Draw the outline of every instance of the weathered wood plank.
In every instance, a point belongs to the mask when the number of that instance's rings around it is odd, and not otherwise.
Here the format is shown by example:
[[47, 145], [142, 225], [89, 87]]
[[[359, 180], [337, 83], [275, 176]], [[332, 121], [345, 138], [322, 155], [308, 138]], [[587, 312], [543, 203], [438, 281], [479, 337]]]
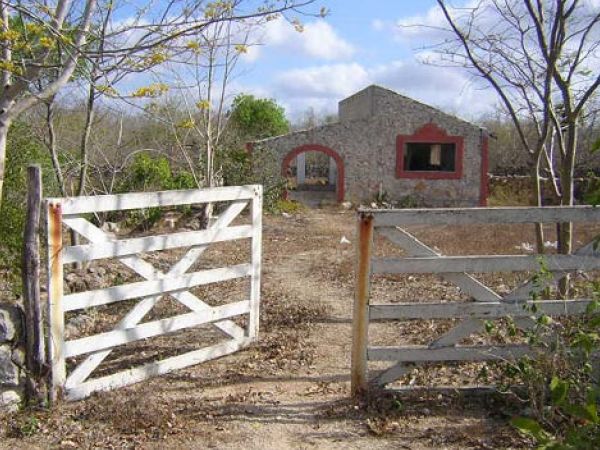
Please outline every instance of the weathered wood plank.
[[184, 247], [209, 244], [219, 242], [248, 238], [252, 236], [252, 226], [248, 225], [237, 226], [222, 228], [211, 227], [210, 229], [199, 231], [192, 231], [127, 239], [97, 242], [91, 244], [66, 247], [63, 251], [63, 264], [107, 258], [121, 257], [140, 253]]
[[571, 222], [600, 222], [600, 208], [591, 206], [553, 207], [506, 207], [484, 208], [450, 208], [428, 209], [390, 209], [386, 210], [370, 209], [358, 210], [362, 212], [374, 215], [376, 227], [384, 227], [408, 225], [454, 225], [500, 223], [544, 223]]
[[395, 381], [399, 378], [405, 375], [414, 369], [415, 365], [409, 365], [404, 362], [399, 362], [386, 369], [382, 371], [374, 377], [371, 381], [371, 383], [381, 386], [391, 383]]
[[217, 306], [205, 311], [189, 313], [145, 323], [131, 328], [115, 330], [65, 342], [65, 357], [72, 357], [125, 344], [139, 340], [174, 332], [180, 330], [216, 321], [250, 312], [250, 302], [246, 300], [238, 302]]
[[174, 191], [144, 192], [108, 195], [72, 197], [61, 199], [47, 199], [51, 202], [63, 202], [63, 215], [78, 215], [92, 212], [117, 211], [132, 209], [183, 205], [229, 201], [245, 200], [253, 197], [257, 185], [249, 185], [245, 186], [221, 187], [206, 189], [198, 189]]
[[252, 342], [249, 338], [242, 340], [231, 340], [208, 347], [147, 364], [143, 366], [135, 368], [91, 380], [75, 386], [71, 385], [66, 385], [66, 398], [70, 400], [78, 400], [84, 398], [97, 391], [105, 391], [133, 384], [142, 381], [151, 377], [161, 375], [172, 371], [218, 358], [235, 352], [247, 346]]
[[251, 262], [252, 267], [251, 272], [250, 297], [251, 309], [247, 330], [247, 336], [254, 339], [257, 338], [259, 329], [260, 305], [262, 246], [262, 187], [259, 186], [256, 190], [255, 195], [252, 201], [252, 207], [251, 211], [252, 217], [252, 223]]
[[57, 401], [66, 377], [66, 369], [64, 357], [64, 329], [63, 288], [63, 274], [62, 249], [63, 244], [62, 225], [62, 211], [60, 203], [46, 202], [48, 239], [48, 291], [47, 314], [49, 323], [47, 345], [47, 351], [50, 368], [48, 384], [49, 388], [49, 400], [52, 405]]
[[212, 283], [220, 282], [251, 275], [252, 264], [241, 264], [228, 267], [204, 270], [184, 275], [153, 280], [138, 282], [120, 286], [114, 286], [102, 289], [77, 293], [64, 296], [64, 311], [68, 311], [102, 305], [124, 300], [139, 298], [181, 290], [186, 290], [192, 287]]
[[505, 359], [512, 359], [521, 357], [531, 353], [531, 348], [526, 345], [505, 345], [501, 346], [466, 346], [446, 347], [438, 349], [431, 349], [425, 346], [403, 347], [369, 347], [367, 352], [369, 361], [396, 361], [400, 362], [435, 361], [483, 361]]
[[483, 320], [476, 318], [465, 319], [429, 344], [429, 348], [435, 349], [444, 347], [457, 345], [461, 340], [480, 330], [483, 326]]
[[[540, 264], [536, 255], [495, 255], [491, 256], [453, 256], [408, 258], [373, 258], [373, 274], [428, 273], [438, 274], [445, 273], [474, 272], [478, 273], [501, 272], [511, 272], [535, 270], [539, 270]], [[562, 271], [593, 270], [600, 269], [600, 258], [587, 256], [565, 255], [546, 255], [543, 260], [550, 271]]]
[[[166, 276], [181, 275], [187, 271], [209, 246], [192, 247], [166, 274], [156, 269], [149, 263], [137, 256], [126, 257], [118, 259], [124, 264], [146, 279], [162, 278]], [[103, 350], [87, 356], [85, 360], [74, 369], [66, 380], [66, 384], [74, 386], [86, 380], [97, 366], [110, 354], [111, 350]], [[118, 324], [114, 329], [122, 329], [129, 328], [140, 322], [163, 296], [159, 295], [146, 298], [137, 303]], [[92, 242], [110, 240], [108, 236], [101, 230], [82, 218], [65, 219], [65, 223]], [[211, 308], [188, 291], [173, 292], [169, 294], [196, 313]], [[235, 219], [248, 203], [246, 200], [232, 203], [213, 225], [215, 228], [226, 227]], [[244, 339], [245, 331], [231, 320], [223, 320], [214, 324], [220, 331], [233, 338], [239, 340]]]
[[[386, 227], [378, 229], [378, 232], [392, 242], [405, 250], [409, 256], [416, 257], [438, 257], [442, 255], [440, 254], [403, 229], [395, 227], [393, 228]], [[480, 282], [472, 276], [464, 272], [462, 273], [445, 273], [439, 275], [444, 279], [455, 284], [465, 293], [478, 301], [497, 301], [501, 299], [501, 296]]]
[[22, 270], [22, 278], [26, 334], [26, 391], [28, 399], [33, 404], [40, 404], [44, 399], [44, 374], [46, 361], [45, 356], [44, 329], [40, 296], [40, 244], [39, 240], [42, 192], [42, 180], [41, 167], [37, 165], [30, 165], [27, 169], [28, 181], [26, 218], [23, 237]]
[[352, 336], [351, 371], [351, 392], [353, 396], [359, 395], [368, 388], [368, 360], [367, 355], [368, 337], [369, 315], [371, 259], [374, 229], [372, 216], [364, 214], [359, 214], [357, 224], [357, 237], [355, 283], [355, 295], [353, 307]]
[[575, 299], [571, 300], [544, 300], [513, 303], [503, 302], [470, 302], [420, 303], [416, 302], [387, 305], [370, 305], [369, 310], [370, 320], [397, 320], [463, 318], [495, 319], [508, 316], [519, 317], [525, 317], [534, 316], [529, 309], [524, 307], [526, 305], [530, 306], [535, 303], [539, 314], [545, 314], [555, 316], [583, 314], [588, 306], [592, 301], [591, 299]]

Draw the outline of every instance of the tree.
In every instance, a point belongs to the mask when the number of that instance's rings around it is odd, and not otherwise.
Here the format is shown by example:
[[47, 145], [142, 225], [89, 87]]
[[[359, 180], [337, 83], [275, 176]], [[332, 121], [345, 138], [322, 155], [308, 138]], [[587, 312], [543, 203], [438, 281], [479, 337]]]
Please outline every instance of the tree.
[[[8, 130], [12, 122], [23, 112], [40, 102], [51, 98], [67, 85], [75, 71], [79, 62], [101, 57], [103, 62], [102, 71], [117, 67], [127, 67], [133, 72], [143, 72], [172, 58], [188, 46], [198, 32], [219, 23], [231, 23], [260, 18], [266, 18], [308, 5], [315, 0], [284, 0], [277, 2], [254, 3], [242, 0], [192, 1], [171, 0], [153, 3], [151, 8], [144, 2], [126, 2], [117, 7], [113, 0], [84, 0], [77, 2], [70, 0], [43, 1], [39, 0], [0, 0], [0, 200], [2, 196]], [[103, 45], [98, 45], [98, 31], [102, 29], [102, 13], [119, 9], [121, 16], [109, 18], [102, 40]], [[102, 86], [105, 92], [116, 92], [115, 86]], [[22, 23], [22, 27], [13, 27], [15, 16]], [[149, 88], [138, 94], [151, 94], [155, 91]], [[244, 10], [237, 8], [242, 2], [247, 6]], [[93, 77], [102, 78], [97, 72]], [[85, 177], [85, 165], [81, 171]]]
[[284, 134], [288, 132], [290, 128], [289, 123], [285, 116], [285, 110], [272, 99], [256, 98], [252, 95], [246, 94], [239, 94], [234, 100], [231, 108], [229, 120], [238, 133], [246, 140], [255, 140]]
[[[443, 62], [467, 67], [495, 90], [503, 106], [513, 121], [523, 148], [530, 154], [533, 162], [538, 206], [542, 206], [540, 172], [544, 164], [553, 178], [555, 191], [561, 205], [574, 205], [574, 171], [579, 128], [588, 103], [593, 97], [600, 83], [600, 75], [591, 69], [593, 62], [598, 63], [600, 12], [592, 8], [591, 4], [576, 0], [488, 0], [477, 2], [474, 7], [450, 8], [445, 0], [437, 0], [453, 38], [446, 39], [438, 48]], [[572, 223], [559, 224], [559, 251], [567, 255], [572, 249]], [[543, 239], [542, 226], [536, 226], [538, 251], [543, 254]], [[525, 127], [532, 122], [535, 130], [534, 138], [529, 137]], [[563, 283], [560, 290], [566, 296], [567, 285]]]

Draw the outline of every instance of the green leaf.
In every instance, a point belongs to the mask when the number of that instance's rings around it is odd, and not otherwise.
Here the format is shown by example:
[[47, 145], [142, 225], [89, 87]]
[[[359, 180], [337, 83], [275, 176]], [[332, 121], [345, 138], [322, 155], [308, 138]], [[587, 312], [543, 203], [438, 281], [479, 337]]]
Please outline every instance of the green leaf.
[[576, 404], [572, 404], [563, 406], [562, 409], [573, 417], [587, 421], [595, 424], [599, 424], [599, 420], [597, 412], [597, 408], [595, 404], [580, 405]]
[[521, 417], [515, 417], [510, 420], [511, 425], [518, 429], [522, 433], [529, 436], [533, 437], [538, 443], [543, 445], [551, 442], [551, 437], [542, 427], [537, 421], [529, 418]]
[[555, 405], [559, 405], [563, 404], [566, 398], [569, 389], [569, 385], [567, 381], [562, 380], [556, 376], [554, 376], [551, 381], [550, 386], [552, 401]]

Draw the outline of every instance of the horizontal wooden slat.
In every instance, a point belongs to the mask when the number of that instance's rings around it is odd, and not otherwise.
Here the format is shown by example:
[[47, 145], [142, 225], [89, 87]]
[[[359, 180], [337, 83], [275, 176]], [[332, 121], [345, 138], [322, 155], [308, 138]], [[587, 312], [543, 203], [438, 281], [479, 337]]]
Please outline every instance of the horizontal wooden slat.
[[156, 336], [220, 320], [250, 312], [250, 302], [247, 300], [219, 306], [204, 311], [189, 313], [141, 324], [131, 328], [115, 330], [65, 342], [64, 352], [66, 358], [105, 349]]
[[[403, 229], [395, 227], [380, 228], [379, 233], [406, 251], [408, 256], [415, 257], [438, 257], [442, 255], [431, 248]], [[442, 275], [442, 278], [457, 285], [463, 292], [471, 296], [478, 301], [497, 301], [501, 298], [498, 294], [480, 282], [470, 275], [465, 273], [447, 273]]]
[[575, 222], [595, 222], [600, 220], [600, 208], [592, 206], [575, 206], [571, 207], [506, 207], [484, 208], [450, 208], [428, 209], [389, 209], [385, 210], [373, 209], [361, 209], [358, 213], [374, 215], [374, 227], [383, 227], [426, 224], [431, 225], [456, 225], [494, 223], [550, 223], [570, 221]]
[[141, 298], [149, 296], [187, 289], [195, 286], [224, 281], [251, 275], [251, 264], [241, 264], [229, 267], [205, 270], [175, 277], [166, 277], [161, 279], [138, 282], [120, 286], [115, 286], [98, 290], [82, 292], [68, 295], [63, 298], [63, 311], [68, 311], [101, 305], [134, 298]]
[[502, 302], [471, 302], [423, 303], [414, 302], [388, 305], [369, 305], [369, 320], [402, 320], [425, 319], [470, 318], [491, 319], [509, 316], [518, 317], [533, 316], [531, 309], [524, 309], [525, 305], [530, 306], [534, 304], [537, 308], [537, 314], [546, 314], [552, 316], [583, 314], [588, 306], [592, 301], [591, 299], [578, 299], [574, 300], [545, 300], [514, 303]]
[[63, 251], [63, 264], [87, 261], [105, 258], [113, 258], [147, 252], [199, 245], [238, 239], [248, 238], [252, 236], [252, 225], [242, 225], [218, 229], [212, 228], [207, 230], [183, 232], [130, 239], [117, 240], [67, 247]]
[[505, 345], [501, 347], [493, 346], [465, 346], [447, 347], [439, 349], [431, 349], [425, 346], [403, 347], [369, 347], [367, 350], [368, 360], [373, 361], [389, 361], [408, 362], [431, 361], [481, 361], [518, 358], [531, 353], [531, 348], [526, 345]]
[[125, 386], [142, 381], [151, 377], [161, 375], [179, 369], [221, 357], [235, 352], [249, 345], [252, 341], [252, 339], [247, 338], [242, 340], [231, 340], [208, 347], [147, 364], [142, 366], [91, 380], [84, 383], [72, 386], [67, 378], [65, 395], [68, 400], [78, 400], [84, 398], [97, 391], [105, 391]]
[[[495, 255], [491, 256], [454, 256], [406, 258], [374, 258], [372, 266], [373, 273], [377, 274], [426, 273], [456, 273], [465, 272], [478, 273], [501, 272], [536, 271], [540, 269], [540, 263], [537, 255]], [[600, 258], [587, 256], [565, 255], [544, 255], [545, 266], [551, 271], [559, 271], [594, 270], [600, 268]]]
[[173, 191], [143, 192], [109, 195], [88, 196], [61, 198], [50, 198], [46, 200], [50, 203], [60, 203], [62, 207], [62, 212], [64, 216], [94, 212], [111, 211], [192, 204], [250, 199], [260, 193], [260, 185], [249, 185], [245, 186], [221, 187], [206, 189], [198, 189]]

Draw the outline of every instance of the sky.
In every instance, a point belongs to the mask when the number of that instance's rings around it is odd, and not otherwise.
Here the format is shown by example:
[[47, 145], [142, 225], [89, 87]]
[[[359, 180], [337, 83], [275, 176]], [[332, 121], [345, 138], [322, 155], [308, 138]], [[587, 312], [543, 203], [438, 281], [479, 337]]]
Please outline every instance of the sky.
[[313, 10], [317, 11], [323, 5], [330, 11], [326, 18], [300, 17], [305, 30], [300, 33], [283, 19], [270, 22], [255, 36], [260, 45], [252, 46], [238, 66], [238, 74], [231, 86], [233, 92], [244, 92], [273, 99], [283, 106], [291, 119], [298, 119], [310, 107], [319, 115], [336, 113], [337, 102], [371, 84], [377, 84], [462, 117], [471, 120], [492, 111], [496, 103], [495, 95], [462, 69], [437, 67], [420, 62], [427, 56], [427, 45], [436, 40], [430, 30], [405, 25], [431, 23], [441, 19], [434, 0], [318, 0]]

